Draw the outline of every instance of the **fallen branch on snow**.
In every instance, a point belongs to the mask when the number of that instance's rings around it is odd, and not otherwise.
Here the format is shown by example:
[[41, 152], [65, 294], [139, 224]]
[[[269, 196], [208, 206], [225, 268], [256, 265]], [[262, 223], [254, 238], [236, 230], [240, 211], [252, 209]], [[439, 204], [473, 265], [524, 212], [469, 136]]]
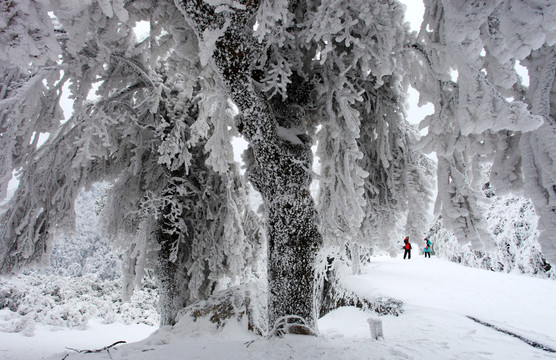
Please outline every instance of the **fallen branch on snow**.
[[482, 325], [511, 336], [516, 338], [524, 342], [533, 347], [552, 353], [556, 353], [556, 350], [551, 348], [548, 346], [539, 343], [509, 331], [498, 327], [489, 323], [482, 321], [470, 316], [465, 316], [470, 319]]
[[126, 341], [118, 341], [108, 346], [106, 346], [100, 349], [92, 350], [79, 350], [71, 348], [66, 347], [66, 349], [74, 351], [78, 353], [96, 353], [104, 351], [108, 351], [111, 348], [119, 344], [126, 343]]

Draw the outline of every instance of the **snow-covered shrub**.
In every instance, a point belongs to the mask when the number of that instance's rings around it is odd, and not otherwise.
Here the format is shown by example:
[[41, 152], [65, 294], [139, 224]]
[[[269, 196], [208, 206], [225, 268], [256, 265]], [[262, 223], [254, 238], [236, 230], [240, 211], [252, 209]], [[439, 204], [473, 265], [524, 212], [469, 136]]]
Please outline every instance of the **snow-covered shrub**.
[[100, 235], [98, 218], [99, 202], [104, 192], [105, 184], [96, 184], [88, 191], [82, 191], [77, 198], [75, 204], [77, 216], [75, 230], [70, 234], [59, 234], [55, 236], [53, 249], [48, 267], [26, 272], [10, 279], [0, 279], [0, 331], [13, 332], [22, 332], [28, 335], [33, 335], [35, 323], [72, 328], [86, 328], [88, 320], [92, 318], [101, 318], [105, 323], [122, 322], [127, 324], [136, 323], [143, 323], [157, 326], [159, 319], [157, 311], [158, 292], [152, 282], [145, 279], [144, 286], [127, 302], [121, 301], [121, 276], [122, 262]]
[[136, 291], [130, 302], [122, 303], [120, 280], [112, 280], [102, 281], [92, 274], [77, 278], [31, 273], [23, 274], [8, 280], [0, 280], [0, 312], [2, 309], [0, 320], [0, 331], [11, 332], [27, 331], [32, 335], [31, 327], [38, 323], [55, 326], [77, 328], [86, 328], [88, 320], [92, 318], [100, 318], [106, 323], [111, 323], [117, 321], [128, 324], [135, 323], [142, 323], [155, 326], [159, 321], [156, 306], [158, 295], [156, 290], [150, 287], [146, 287]]
[[487, 186], [486, 195], [491, 198], [492, 203], [487, 213], [487, 226], [495, 241], [494, 247], [486, 250], [476, 250], [469, 244], [460, 244], [452, 233], [442, 226], [441, 219], [437, 219], [431, 228], [429, 234], [429, 238], [433, 243], [434, 252], [438, 255], [452, 261], [472, 267], [477, 267], [499, 272], [517, 272], [536, 277], [556, 279], [556, 270], [544, 259], [537, 239], [539, 234], [537, 230], [537, 218], [532, 204], [529, 200], [510, 195], [496, 196]]

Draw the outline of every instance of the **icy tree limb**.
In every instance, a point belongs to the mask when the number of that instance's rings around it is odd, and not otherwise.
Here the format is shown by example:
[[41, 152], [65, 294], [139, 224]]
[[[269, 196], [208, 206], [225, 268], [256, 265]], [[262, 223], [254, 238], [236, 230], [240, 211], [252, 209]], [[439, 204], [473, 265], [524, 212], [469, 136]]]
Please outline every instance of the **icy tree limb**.
[[366, 298], [344, 288], [337, 281], [331, 284], [325, 285], [324, 294], [319, 312], [319, 317], [322, 317], [328, 313], [340, 307], [347, 306], [354, 306], [361, 309], [373, 311], [380, 315], [391, 315], [398, 316], [404, 312], [403, 301], [392, 298], [379, 296], [372, 298]]

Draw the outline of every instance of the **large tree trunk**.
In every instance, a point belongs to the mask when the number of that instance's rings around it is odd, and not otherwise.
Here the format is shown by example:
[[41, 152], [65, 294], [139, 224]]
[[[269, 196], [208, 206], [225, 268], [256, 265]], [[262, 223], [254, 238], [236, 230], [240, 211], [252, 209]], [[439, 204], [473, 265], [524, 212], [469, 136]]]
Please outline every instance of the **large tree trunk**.
[[[316, 207], [309, 191], [311, 176], [312, 155], [309, 138], [304, 135], [286, 140], [278, 137], [277, 126], [287, 129], [299, 124], [302, 120], [303, 112], [298, 110], [306, 93], [294, 88], [305, 84], [301, 78], [291, 83], [294, 96], [289, 97], [286, 102], [271, 104], [257, 93], [253, 85], [252, 72], [253, 65], [259, 57], [262, 47], [252, 35], [252, 20], [260, 1], [244, 1], [247, 10], [238, 10], [233, 14], [218, 13], [208, 4], [192, 0], [176, 0], [178, 4], [203, 43], [205, 30], [221, 29], [227, 21], [231, 21], [222, 37], [217, 40], [213, 56], [218, 70], [233, 100], [242, 113], [238, 117], [238, 128], [250, 145], [251, 162], [248, 173], [250, 181], [262, 196], [265, 208], [268, 245], [269, 316], [270, 328], [275, 327], [277, 321], [282, 321], [282, 327], [277, 331], [293, 333], [312, 333], [316, 331], [317, 310], [315, 306], [315, 257], [323, 239], [317, 229]], [[307, 325], [289, 325], [297, 317], [302, 318]]]
[[[306, 321], [309, 328], [316, 329], [315, 288], [315, 271], [314, 266], [318, 249], [321, 243], [321, 237], [315, 224], [316, 214], [315, 207], [307, 186], [295, 182], [296, 178], [291, 178], [279, 187], [271, 177], [262, 177], [265, 186], [258, 185], [257, 188], [263, 195], [267, 219], [269, 300], [269, 321], [271, 326], [276, 326], [277, 321], [282, 320], [282, 328], [278, 330], [296, 333], [305, 333], [309, 330], [299, 326], [289, 327], [287, 316], [292, 315], [301, 317]], [[264, 171], [279, 169], [276, 163], [266, 163]], [[291, 162], [294, 158], [290, 158], [287, 165], [281, 164], [286, 169], [295, 167]], [[276, 178], [289, 178], [283, 174], [275, 173]], [[263, 166], [259, 162], [258, 169]], [[292, 317], [293, 323], [297, 320]]]

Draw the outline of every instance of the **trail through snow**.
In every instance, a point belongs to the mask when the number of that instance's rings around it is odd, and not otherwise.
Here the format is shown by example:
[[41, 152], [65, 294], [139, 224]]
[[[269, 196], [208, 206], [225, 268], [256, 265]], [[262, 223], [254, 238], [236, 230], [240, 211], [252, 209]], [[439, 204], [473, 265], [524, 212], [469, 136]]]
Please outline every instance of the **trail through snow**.
[[[377, 316], [372, 313], [349, 307], [336, 310], [319, 321], [321, 337], [293, 336], [270, 339], [256, 337], [248, 333], [237, 324], [215, 333], [200, 321], [194, 324], [179, 323], [172, 329], [163, 327], [145, 340], [111, 349], [110, 353], [82, 354], [64, 351], [66, 346], [84, 349], [96, 349], [126, 338], [133, 327], [94, 324], [89, 331], [65, 330], [54, 332], [44, 329], [36, 332], [37, 336], [27, 338], [20, 334], [0, 334], [0, 359], [61, 359], [67, 354], [66, 360], [85, 359], [203, 359], [293, 359], [297, 360], [328, 359], [425, 359], [429, 360], [464, 359], [556, 359], [556, 355], [530, 346], [520, 340], [477, 323], [465, 317], [471, 316], [556, 349], [556, 281], [538, 279], [512, 274], [504, 274], [463, 267], [437, 258], [425, 259], [415, 255], [411, 260], [386, 257], [374, 257], [361, 276], [348, 276], [345, 282], [348, 287], [362, 294], [391, 296], [405, 301], [405, 313], [400, 316], [382, 316], [384, 341], [371, 340], [367, 318]], [[83, 334], [83, 340], [78, 347], [70, 341], [77, 334]], [[28, 351], [30, 344], [45, 348], [42, 353]], [[146, 335], [148, 328], [143, 328], [141, 333]]]

